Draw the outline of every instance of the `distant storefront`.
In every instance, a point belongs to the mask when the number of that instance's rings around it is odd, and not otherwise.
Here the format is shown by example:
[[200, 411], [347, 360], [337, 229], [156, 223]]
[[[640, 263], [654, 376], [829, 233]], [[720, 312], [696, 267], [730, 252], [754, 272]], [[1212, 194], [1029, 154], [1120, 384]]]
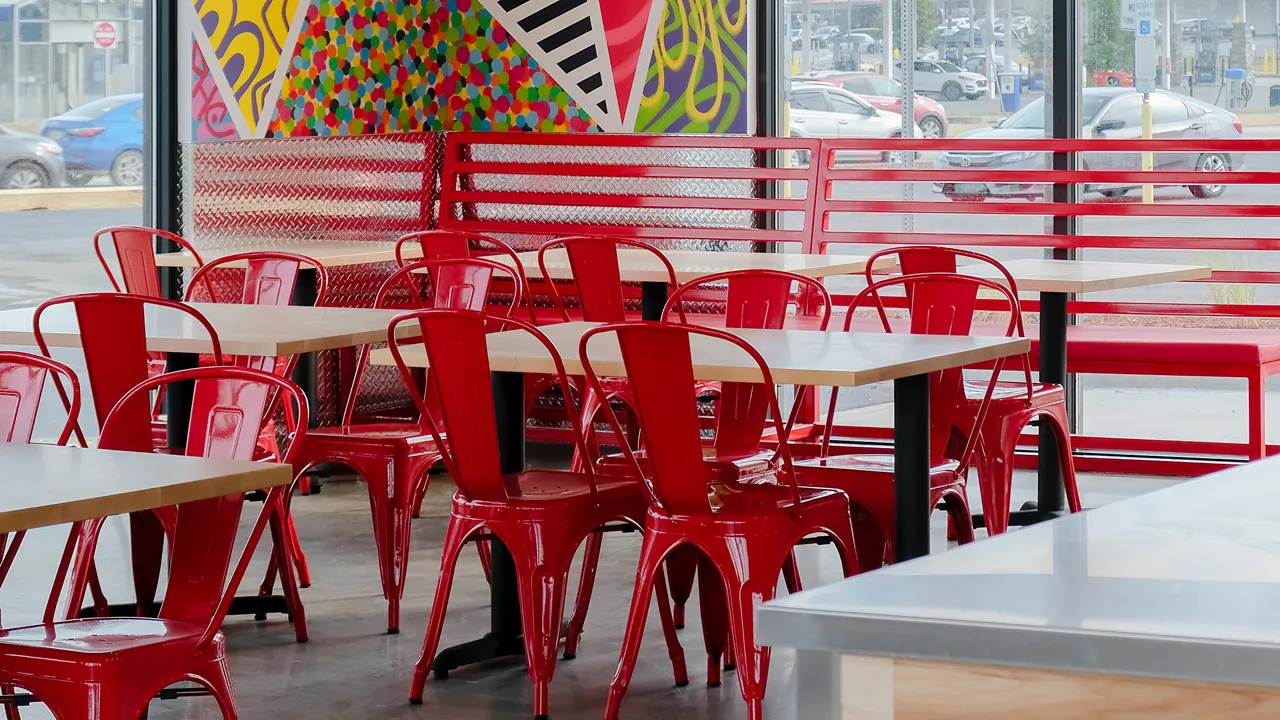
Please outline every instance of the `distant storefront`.
[[35, 122], [102, 97], [139, 91], [142, 87], [144, 20], [143, 0], [0, 0], [0, 122]]

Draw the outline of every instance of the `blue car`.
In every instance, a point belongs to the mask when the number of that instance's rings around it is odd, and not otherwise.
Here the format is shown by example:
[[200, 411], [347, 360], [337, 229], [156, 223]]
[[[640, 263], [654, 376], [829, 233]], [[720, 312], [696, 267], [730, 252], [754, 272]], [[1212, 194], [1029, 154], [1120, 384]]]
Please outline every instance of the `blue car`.
[[40, 134], [61, 144], [67, 171], [67, 183], [77, 186], [84, 185], [97, 176], [107, 176], [117, 186], [136, 186], [142, 184], [144, 167], [143, 145], [143, 98], [141, 93], [108, 97], [87, 104], [45, 121]]

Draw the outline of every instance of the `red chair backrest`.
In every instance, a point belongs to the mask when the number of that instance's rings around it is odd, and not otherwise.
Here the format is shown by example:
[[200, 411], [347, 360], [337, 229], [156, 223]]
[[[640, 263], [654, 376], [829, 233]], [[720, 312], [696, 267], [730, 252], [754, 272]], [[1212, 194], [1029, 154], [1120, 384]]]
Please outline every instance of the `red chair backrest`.
[[559, 247], [565, 250], [585, 321], [607, 323], [626, 321], [625, 305], [618, 252], [619, 248], [631, 248], [648, 252], [656, 256], [667, 271], [669, 288], [677, 288], [678, 282], [674, 269], [666, 256], [654, 246], [643, 242], [610, 237], [577, 236], [554, 239], [543, 244], [538, 251], [538, 262], [541, 275], [546, 281], [556, 305], [565, 321], [570, 319], [564, 300], [546, 265], [546, 253]]
[[[411, 370], [403, 360], [400, 344], [395, 341], [397, 327], [408, 322], [418, 322], [432, 380], [424, 394], [414, 396], [420, 413], [425, 417], [452, 476], [461, 493], [472, 501], [506, 502], [509, 498], [500, 463], [488, 352], [489, 331], [497, 327], [526, 332], [539, 341], [553, 359], [568, 408], [578, 450], [585, 454], [586, 446], [578, 413], [572, 406], [573, 395], [561, 356], [547, 337], [530, 323], [510, 317], [502, 317], [467, 309], [418, 311], [397, 316], [388, 329], [388, 341], [392, 354], [406, 384], [413, 388]], [[589, 463], [585, 469], [594, 494], [595, 486], [594, 473]]]
[[32, 438], [45, 383], [51, 375], [64, 396], [69, 388], [67, 399], [67, 416], [57, 440], [57, 445], [66, 445], [76, 426], [81, 403], [81, 392], [78, 378], [70, 368], [49, 358], [22, 352], [0, 351], [0, 442], [17, 443], [29, 443]]
[[[411, 310], [446, 309], [485, 311], [489, 303], [489, 293], [494, 272], [503, 273], [512, 279], [514, 290], [506, 315], [512, 315], [525, 296], [524, 282], [519, 270], [484, 258], [444, 258], [435, 260], [420, 260], [402, 266], [384, 281], [375, 298], [374, 308]], [[351, 423], [357, 406], [359, 385], [366, 369], [369, 346], [360, 349], [344, 414], [344, 424]]]
[[396, 262], [400, 267], [409, 264], [402, 251], [405, 244], [416, 243], [419, 247], [422, 259], [429, 260], [452, 259], [462, 259], [500, 255], [506, 256], [518, 273], [524, 288], [529, 304], [530, 319], [536, 322], [532, 300], [528, 295], [529, 288], [528, 279], [523, 263], [514, 249], [505, 242], [486, 235], [445, 230], [428, 230], [408, 234], [398, 240], [395, 249]]
[[[903, 287], [907, 298], [911, 334], [962, 336], [970, 335], [980, 289], [992, 290], [1007, 301], [1010, 317], [1005, 336], [1016, 338], [1019, 318], [1017, 298], [1008, 287], [992, 280], [954, 273], [929, 272], [916, 274], [894, 276], [871, 284], [857, 295], [850, 304], [844, 330], [849, 331], [857, 309], [873, 301], [885, 332], [895, 332], [882, 297], [882, 291], [895, 287]], [[931, 374], [930, 382], [930, 433], [931, 461], [938, 462], [944, 457], [959, 402], [963, 399], [963, 370], [959, 367]], [[977, 419], [982, 418], [1004, 362], [998, 361]], [[977, 434], [975, 426], [968, 434], [969, 442], [960, 459], [962, 467], [966, 467]], [[834, 397], [828, 415], [826, 436], [828, 439], [835, 412]]]
[[[304, 267], [316, 271], [316, 292], [314, 306], [319, 307], [324, 305], [329, 285], [328, 270], [318, 261], [300, 254], [269, 251], [255, 251], [224, 256], [203, 265], [194, 273], [189, 284], [187, 299], [190, 303], [197, 288], [202, 286], [209, 302], [220, 302], [259, 305], [287, 306], [291, 304], [297, 285], [298, 275]], [[234, 364], [283, 375], [289, 375], [296, 362], [296, 358], [254, 357], [237, 357]], [[240, 263], [244, 264], [242, 286], [237, 297], [232, 298], [229, 293], [218, 294], [217, 283], [210, 277], [214, 270], [230, 270]]]
[[[216, 331], [206, 318], [190, 306], [165, 299], [125, 293], [91, 293], [54, 298], [43, 303], [35, 310], [33, 319], [36, 342], [43, 355], [51, 357], [42, 321], [46, 312], [57, 306], [71, 305], [75, 313], [96, 415], [100, 427], [105, 421], [107, 413], [127, 391], [147, 379], [149, 354], [147, 350], [146, 311], [147, 307], [166, 308], [185, 314], [201, 325], [210, 338], [215, 362], [222, 365], [225, 361]], [[150, 411], [140, 411], [136, 420], [142, 428], [150, 422]]]
[[[140, 433], [134, 418], [148, 411], [150, 392], [176, 382], [194, 381], [193, 403], [184, 455], [229, 460], [252, 460], [256, 441], [275, 397], [298, 407], [298, 426], [283, 461], [290, 464], [295, 449], [302, 446], [308, 421], [308, 407], [304, 393], [289, 380], [256, 370], [223, 366], [197, 368], [158, 376], [145, 381], [125, 393], [107, 415], [98, 444], [101, 449], [152, 452], [151, 438], [144, 425]], [[164, 619], [206, 624], [205, 641], [211, 639], [221, 624], [270, 514], [279, 511], [285, 488], [273, 488], [233, 575], [228, 582], [228, 569], [237, 534], [244, 495], [240, 493], [179, 505], [176, 535], [172, 541], [168, 585], [159, 616]]]
[[[579, 353], [590, 388], [603, 394], [603, 389], [590, 361], [590, 339], [604, 333], [615, 333], [634, 399], [644, 446], [650, 465], [650, 473], [643, 472], [613, 411], [607, 404], [603, 408], [606, 417], [637, 477], [644, 478], [654, 502], [671, 514], [706, 515], [714, 512], [709, 499], [709, 477], [703, 460], [692, 357], [691, 337], [698, 336], [728, 343], [742, 350], [757, 365], [762, 379], [761, 388], [780, 438], [785, 432], [770, 370], [762, 357], [749, 343], [724, 330], [672, 323], [642, 322], [609, 324], [588, 330], [580, 340]], [[792, 488], [794, 502], [800, 502], [788, 443], [779, 443], [779, 479]]]
[[[155, 254], [155, 237], [170, 240], [192, 254], [198, 266], [203, 264], [199, 254], [186, 240], [176, 234], [157, 229], [137, 226], [106, 227], [94, 235], [95, 252], [115, 291], [144, 295], [151, 297], [163, 297], [159, 284]], [[117, 279], [103, 250], [103, 240], [110, 240], [122, 276]]]
[[[683, 285], [671, 294], [663, 313], [664, 318], [678, 305], [689, 292], [709, 284], [727, 283], [726, 308], [726, 328], [784, 329], [788, 315], [788, 309], [794, 299], [799, 310], [803, 311], [806, 304], [813, 308], [816, 300], [820, 330], [826, 330], [831, 316], [832, 305], [829, 293], [819, 280], [784, 271], [753, 269], [713, 274]], [[768, 399], [761, 385], [750, 383], [722, 383], [716, 410], [715, 448], [723, 452], [753, 451], [758, 447], [766, 426]], [[799, 296], [792, 293], [792, 284], [799, 284]]]

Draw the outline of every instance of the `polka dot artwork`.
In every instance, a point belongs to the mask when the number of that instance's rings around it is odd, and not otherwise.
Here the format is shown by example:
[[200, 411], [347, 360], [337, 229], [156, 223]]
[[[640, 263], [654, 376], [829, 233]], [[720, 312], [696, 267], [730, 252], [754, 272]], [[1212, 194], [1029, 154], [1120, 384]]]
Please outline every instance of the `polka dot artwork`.
[[349, 135], [405, 131], [492, 130], [584, 131], [595, 129], [595, 124], [537, 65], [474, 0], [312, 0], [267, 136]]

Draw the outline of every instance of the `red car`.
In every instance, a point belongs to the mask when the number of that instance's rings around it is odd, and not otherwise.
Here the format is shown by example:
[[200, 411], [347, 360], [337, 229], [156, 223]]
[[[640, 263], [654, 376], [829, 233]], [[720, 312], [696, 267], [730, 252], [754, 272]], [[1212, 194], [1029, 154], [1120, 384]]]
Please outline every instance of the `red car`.
[[1134, 75], [1128, 72], [1120, 71], [1094, 70], [1092, 74], [1093, 86], [1098, 87], [1108, 86], [1109, 87], [1134, 87]]
[[[795, 79], [834, 85], [854, 94], [875, 107], [893, 113], [901, 113], [902, 86], [897, 80], [873, 73], [859, 72], [827, 72]], [[948, 130], [948, 120], [943, 105], [932, 99], [915, 94], [915, 121], [925, 138], [945, 138]]]

